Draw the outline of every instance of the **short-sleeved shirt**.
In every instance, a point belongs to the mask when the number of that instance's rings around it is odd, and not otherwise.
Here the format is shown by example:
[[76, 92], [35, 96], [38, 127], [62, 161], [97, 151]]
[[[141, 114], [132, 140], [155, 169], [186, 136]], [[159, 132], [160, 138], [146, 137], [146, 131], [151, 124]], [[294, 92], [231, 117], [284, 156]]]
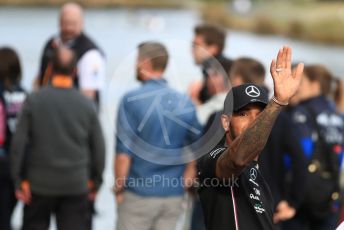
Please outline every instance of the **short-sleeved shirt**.
[[95, 49], [92, 49], [88, 51], [80, 58], [77, 65], [79, 80], [79, 87], [82, 89], [99, 90], [99, 91], [103, 89], [105, 85], [105, 77], [106, 73], [105, 68], [105, 61], [103, 56], [99, 50]]
[[206, 155], [200, 160], [198, 165], [199, 171], [200, 185], [199, 194], [205, 218], [206, 228], [210, 230], [225, 230], [238, 229], [242, 230], [275, 229], [272, 218], [273, 212], [273, 203], [271, 193], [260, 172], [258, 162], [254, 161], [247, 167], [243, 171], [240, 175], [226, 180], [218, 179], [215, 174], [216, 163], [218, 159], [225, 151], [226, 147], [219, 145]]

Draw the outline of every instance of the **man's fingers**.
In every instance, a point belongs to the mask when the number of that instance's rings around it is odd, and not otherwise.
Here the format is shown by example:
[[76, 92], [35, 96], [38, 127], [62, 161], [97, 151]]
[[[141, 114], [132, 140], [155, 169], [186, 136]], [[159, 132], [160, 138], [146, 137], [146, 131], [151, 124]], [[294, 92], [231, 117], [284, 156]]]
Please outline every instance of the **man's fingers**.
[[29, 203], [31, 200], [31, 192], [30, 188], [25, 187], [22, 192], [25, 197], [27, 203]]
[[286, 67], [287, 69], [291, 69], [291, 65], [292, 59], [291, 61], [292, 57], [292, 49], [289, 47], [288, 46], [287, 52], [286, 63], [287, 61], [286, 65], [287, 63]]
[[301, 78], [302, 76], [303, 71], [304, 69], [304, 65], [303, 63], [299, 63], [296, 68], [293, 74], [293, 77], [297, 79]]
[[283, 57], [282, 55], [283, 61], [283, 68], [285, 69], [287, 66], [287, 57], [288, 47], [287, 46], [283, 46]]
[[116, 200], [117, 204], [121, 204], [123, 202], [124, 198], [123, 194], [117, 194], [116, 196]]
[[22, 193], [16, 193], [16, 198], [19, 200], [24, 201], [24, 197]]
[[283, 68], [283, 49], [280, 49], [277, 56], [276, 64], [276, 68]]
[[93, 201], [95, 201], [97, 193], [95, 192], [90, 192], [88, 195], [88, 200]]
[[25, 204], [29, 204], [31, 201], [31, 194], [27, 193], [24, 193], [24, 202]]
[[274, 214], [273, 217], [273, 222], [276, 224], [281, 221], [280, 213], [278, 212]]
[[273, 78], [274, 80], [276, 76], [276, 61], [277, 60], [273, 59], [270, 66], [270, 72]]
[[26, 195], [26, 194], [22, 192], [18, 192], [17, 194], [16, 192], [16, 198], [21, 201], [25, 204], [29, 204], [31, 200], [31, 198]]
[[275, 213], [274, 215], [274, 219], [276, 222], [274, 223], [278, 222], [288, 219], [287, 214], [285, 211], [279, 211]]

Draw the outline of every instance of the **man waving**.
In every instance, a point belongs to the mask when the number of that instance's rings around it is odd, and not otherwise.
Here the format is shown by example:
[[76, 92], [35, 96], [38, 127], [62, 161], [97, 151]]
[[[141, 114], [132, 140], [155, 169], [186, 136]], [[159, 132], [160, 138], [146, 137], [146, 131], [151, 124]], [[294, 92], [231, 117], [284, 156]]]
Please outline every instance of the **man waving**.
[[205, 217], [206, 226], [208, 230], [237, 229], [245, 230], [258, 229], [274, 229], [272, 217], [273, 212], [272, 199], [269, 189], [260, 173], [257, 160], [266, 143], [275, 120], [283, 107], [287, 105], [290, 99], [296, 92], [300, 84], [304, 64], [299, 64], [295, 71], [291, 71], [291, 48], [284, 47], [278, 51], [277, 59], [272, 61], [270, 70], [274, 84], [274, 97], [269, 101], [265, 90], [255, 84], [247, 84], [232, 88], [226, 98], [221, 122], [226, 133], [222, 141], [208, 154], [203, 157], [199, 164], [199, 174], [201, 185], [199, 193]]

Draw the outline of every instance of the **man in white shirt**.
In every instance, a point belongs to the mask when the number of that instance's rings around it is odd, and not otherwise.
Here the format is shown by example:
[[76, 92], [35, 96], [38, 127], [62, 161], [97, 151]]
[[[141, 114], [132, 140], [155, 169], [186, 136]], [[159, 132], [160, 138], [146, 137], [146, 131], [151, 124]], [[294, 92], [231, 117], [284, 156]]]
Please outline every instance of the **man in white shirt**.
[[105, 78], [105, 62], [104, 55], [93, 41], [83, 33], [83, 10], [80, 5], [73, 3], [67, 3], [62, 6], [60, 13], [60, 30], [59, 34], [52, 37], [45, 46], [42, 57], [39, 75], [37, 81], [37, 86], [43, 86], [50, 83], [51, 73], [51, 58], [54, 51], [57, 47], [65, 46], [72, 49], [76, 53], [77, 61], [77, 76], [74, 80], [74, 86], [80, 89], [83, 94], [89, 97], [94, 101], [99, 102], [99, 93], [104, 86]]

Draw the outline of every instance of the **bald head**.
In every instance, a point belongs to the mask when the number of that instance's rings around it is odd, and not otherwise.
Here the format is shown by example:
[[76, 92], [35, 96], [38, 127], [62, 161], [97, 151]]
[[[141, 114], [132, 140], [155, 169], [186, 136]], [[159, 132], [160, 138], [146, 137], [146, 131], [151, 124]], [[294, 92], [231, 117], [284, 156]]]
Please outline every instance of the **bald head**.
[[62, 6], [60, 14], [60, 34], [63, 41], [64, 42], [74, 39], [80, 35], [82, 31], [83, 27], [83, 10], [81, 6], [75, 3], [67, 3]]

